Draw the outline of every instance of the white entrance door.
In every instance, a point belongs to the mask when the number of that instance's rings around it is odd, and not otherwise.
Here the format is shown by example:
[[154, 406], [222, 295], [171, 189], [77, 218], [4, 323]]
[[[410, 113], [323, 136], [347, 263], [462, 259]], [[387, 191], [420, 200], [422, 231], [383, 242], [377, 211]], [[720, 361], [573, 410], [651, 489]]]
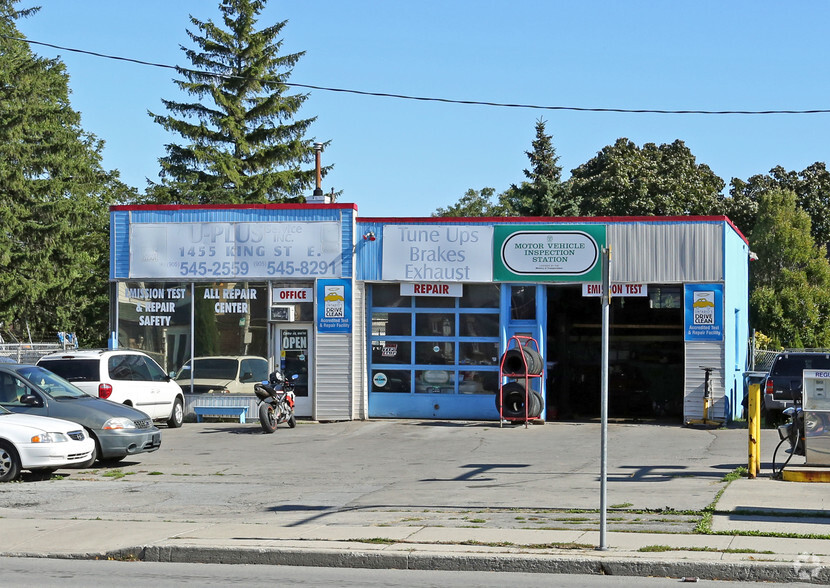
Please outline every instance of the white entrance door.
[[277, 351], [276, 356], [279, 362], [279, 368], [287, 378], [298, 374], [295, 389], [296, 398], [295, 415], [303, 417], [313, 417], [312, 405], [313, 391], [312, 363], [310, 359], [310, 351], [313, 346], [313, 327], [309, 325], [293, 323], [289, 326], [281, 327], [275, 330], [276, 338], [273, 347]]

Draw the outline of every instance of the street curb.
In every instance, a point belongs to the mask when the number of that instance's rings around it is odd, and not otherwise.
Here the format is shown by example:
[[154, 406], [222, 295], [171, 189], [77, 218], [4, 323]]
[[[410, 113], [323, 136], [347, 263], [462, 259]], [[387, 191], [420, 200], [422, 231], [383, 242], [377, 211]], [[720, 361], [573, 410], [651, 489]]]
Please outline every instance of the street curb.
[[830, 584], [830, 569], [823, 567], [804, 569], [790, 562], [768, 562], [760, 561], [742, 562], [671, 560], [582, 555], [537, 555], [522, 553], [476, 553], [452, 554], [423, 551], [370, 551], [326, 549], [258, 548], [238, 548], [181, 546], [146, 546], [138, 548], [117, 550], [96, 555], [88, 554], [64, 556], [73, 559], [94, 559], [135, 560], [165, 563], [204, 563], [352, 568], [460, 571], [488, 571], [563, 574], [579, 574], [683, 578], [786, 583], [803, 582]]

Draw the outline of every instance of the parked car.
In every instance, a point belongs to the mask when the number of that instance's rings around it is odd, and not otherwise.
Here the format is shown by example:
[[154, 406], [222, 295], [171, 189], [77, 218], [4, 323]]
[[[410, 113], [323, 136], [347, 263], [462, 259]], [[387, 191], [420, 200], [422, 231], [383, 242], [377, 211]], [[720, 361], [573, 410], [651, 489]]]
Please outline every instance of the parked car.
[[121, 460], [127, 456], [158, 450], [161, 444], [161, 433], [148, 415], [132, 407], [89, 395], [43, 367], [24, 364], [0, 364], [0, 405], [12, 412], [64, 419], [82, 425], [95, 443], [95, 447], [89, 459], [78, 467], [89, 467], [98, 459], [112, 462]]
[[88, 463], [95, 448], [95, 441], [75, 422], [27, 414], [16, 414], [0, 406], [0, 483], [16, 480], [23, 469], [47, 476], [59, 468]]
[[[193, 379], [193, 393], [254, 394], [254, 384], [269, 380], [268, 362], [265, 358], [254, 356], [213, 356], [209, 357], [198, 357], [185, 363], [176, 375], [176, 380], [183, 390], [190, 392], [191, 378]], [[191, 375], [191, 365], [195, 366], [195, 371]]]
[[763, 387], [763, 401], [762, 408], [766, 413], [768, 420], [775, 420], [779, 418], [783, 410], [802, 400], [803, 370], [830, 370], [830, 353], [814, 352], [782, 352], [775, 357]]
[[0, 363], [16, 363], [16, 361], [10, 357], [8, 356], [0, 356]]
[[60, 376], [90, 395], [131, 406], [144, 412], [154, 420], [163, 420], [171, 429], [182, 426], [184, 415], [184, 395], [178, 384], [146, 353], [135, 350], [100, 350], [75, 350], [50, 354], [40, 359], [37, 364]]

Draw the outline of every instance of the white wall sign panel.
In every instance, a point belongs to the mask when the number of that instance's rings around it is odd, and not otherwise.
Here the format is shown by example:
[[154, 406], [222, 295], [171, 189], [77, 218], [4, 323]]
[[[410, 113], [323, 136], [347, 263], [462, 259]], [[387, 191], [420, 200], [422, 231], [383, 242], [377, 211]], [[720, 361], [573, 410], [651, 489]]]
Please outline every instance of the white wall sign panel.
[[420, 282], [418, 283], [401, 283], [400, 288], [400, 292], [401, 296], [417, 296], [440, 297], [462, 297], [463, 293], [463, 284], [457, 283]]
[[[627, 283], [625, 284], [615, 283], [611, 285], [611, 295], [615, 297], [644, 297], [648, 296], [648, 284], [633, 284]], [[602, 283], [582, 283], [582, 293], [583, 297], [600, 297], [603, 292]]]
[[272, 293], [272, 300], [274, 304], [279, 304], [301, 302], [314, 302], [314, 288], [273, 288]]
[[382, 280], [418, 281], [467, 282], [473, 281], [488, 282], [492, 281], [492, 255], [493, 227], [443, 224], [439, 225], [385, 225], [383, 230]]
[[289, 277], [339, 277], [341, 273], [341, 235], [340, 224], [336, 222], [205, 222], [201, 223], [150, 223], [132, 224], [130, 228], [130, 277], [146, 279], [217, 279], [232, 278], [261, 279]]

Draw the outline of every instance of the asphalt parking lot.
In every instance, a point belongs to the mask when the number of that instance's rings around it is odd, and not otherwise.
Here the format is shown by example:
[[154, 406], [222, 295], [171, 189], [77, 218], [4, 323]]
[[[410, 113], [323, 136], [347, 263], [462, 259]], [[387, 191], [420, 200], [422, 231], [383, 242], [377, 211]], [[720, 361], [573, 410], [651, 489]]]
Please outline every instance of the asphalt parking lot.
[[[549, 423], [542, 425], [500, 427], [497, 422], [468, 422], [376, 420], [327, 423], [301, 422], [294, 430], [282, 425], [273, 435], [264, 435], [258, 423], [243, 424], [226, 422], [187, 423], [180, 429], [163, 429], [161, 450], [124, 460], [118, 467], [59, 471], [59, 479], [0, 485], [0, 515], [47, 516], [52, 519], [93, 518], [156, 521], [270, 522], [285, 526], [309, 524], [397, 524], [416, 516], [423, 524], [463, 526], [478, 512], [487, 512], [492, 526], [504, 528], [533, 516], [543, 525], [552, 517], [571, 518], [570, 525], [590, 524], [589, 517], [580, 520], [567, 511], [599, 509], [600, 429], [599, 423]], [[715, 499], [724, 476], [746, 464], [747, 432], [743, 428], [706, 430], [670, 425], [613, 423], [609, 425], [608, 478], [608, 507], [632, 510], [700, 511]], [[639, 515], [614, 517], [613, 525], [643, 525], [646, 530], [689, 532], [696, 518]], [[776, 430], [762, 430], [761, 456], [767, 473], [777, 438]]]

